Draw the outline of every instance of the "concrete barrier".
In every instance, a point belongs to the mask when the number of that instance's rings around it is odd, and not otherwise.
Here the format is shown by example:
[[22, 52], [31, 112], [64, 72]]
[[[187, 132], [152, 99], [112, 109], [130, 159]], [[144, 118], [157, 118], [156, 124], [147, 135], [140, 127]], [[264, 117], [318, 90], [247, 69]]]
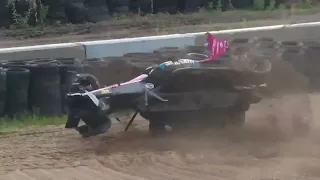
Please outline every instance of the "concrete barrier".
[[[33, 58], [46, 58], [50, 57], [59, 58], [76, 57], [80, 59], [89, 58], [98, 58], [114, 56], [121, 56], [126, 53], [139, 52], [151, 52], [162, 47], [181, 47], [193, 45], [202, 45], [206, 42], [204, 36], [206, 32], [197, 32], [199, 33], [177, 34], [132, 38], [116, 39], [110, 40], [94, 41], [74, 43], [52, 44], [35, 46], [8, 48], [0, 49], [0, 60], [32, 59]], [[304, 23], [287, 25], [280, 25], [229, 30], [215, 31], [210, 32], [218, 37], [228, 39], [237, 38], [247, 38], [259, 36], [268, 37], [272, 37], [279, 40], [309, 40], [320, 39], [320, 22], [312, 22], [308, 23]]]
[[[133, 38], [116, 39], [112, 40], [107, 40], [84, 42], [79, 42], [86, 47], [86, 52], [87, 58], [98, 58], [112, 56], [121, 56], [126, 53], [139, 52], [152, 52], [152, 51], [162, 47], [181, 47], [193, 45], [203, 45], [205, 42], [205, 32], [197, 32], [199, 33], [177, 34], [145, 37]], [[210, 32], [220, 38], [230, 39], [237, 38], [264, 37], [272, 37], [279, 40], [309, 40], [320, 39], [320, 22], [313, 22], [309, 23], [304, 23], [288, 25], [280, 25], [250, 28], [215, 31]]]
[[[306, 23], [287, 25], [271, 26], [254, 28], [244, 29], [225, 30], [221, 31], [217, 31], [213, 32], [217, 37], [222, 38], [228, 39], [239, 38], [265, 37], [271, 37], [280, 41], [297, 41], [320, 40], [320, 22], [314, 22], [310, 23]], [[193, 34], [198, 37], [196, 37], [195, 44], [199, 45], [205, 43], [205, 38], [203, 34], [195, 33]]]
[[75, 57], [81, 59], [85, 59], [86, 57], [85, 48], [82, 44], [76, 43], [64, 43], [60, 44], [53, 44], [34, 46], [20, 47], [10, 48], [6, 48], [0, 49], [0, 61], [11, 60], [35, 59], [38, 58], [68, 58]]

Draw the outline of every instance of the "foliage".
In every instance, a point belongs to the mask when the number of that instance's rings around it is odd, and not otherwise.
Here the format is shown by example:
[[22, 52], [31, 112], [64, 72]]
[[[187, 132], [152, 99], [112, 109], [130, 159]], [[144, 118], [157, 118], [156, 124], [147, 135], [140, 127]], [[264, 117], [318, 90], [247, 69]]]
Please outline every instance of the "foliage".
[[[201, 7], [195, 7], [196, 10], [190, 13], [185, 13], [180, 15], [183, 16], [194, 15], [198, 10], [198, 14], [206, 14], [210, 16], [216, 16], [214, 15], [222, 16], [229, 15], [233, 12], [233, 16], [242, 16], [238, 12], [251, 13], [255, 12], [260, 14], [262, 10], [268, 13], [268, 11], [274, 11], [278, 10], [285, 11], [289, 16], [297, 11], [301, 11], [303, 9], [315, 9], [317, 4], [312, 1], [314, 0], [245, 0], [241, 1], [231, 0], [208, 0], [207, 4], [202, 4]], [[25, 29], [36, 29], [41, 31], [41, 29], [51, 27], [61, 27], [61, 25], [66, 25], [70, 22], [63, 20], [57, 20], [47, 19], [48, 11], [48, 6], [44, 6], [40, 3], [37, 7], [30, 8], [27, 12], [23, 13], [17, 11], [15, 2], [20, 1], [26, 1], [24, 0], [14, 0], [10, 5], [12, 16], [12, 22], [10, 28], [15, 30], [18, 29], [24, 30]], [[167, 17], [170, 19], [173, 15], [166, 12], [161, 11], [156, 14], [149, 14], [140, 12], [140, 6], [138, 13], [126, 12], [128, 13], [112, 13], [110, 9], [109, 10], [110, 14], [114, 17], [109, 19], [107, 23], [113, 23], [113, 21], [122, 21], [136, 19], [154, 19]], [[156, 5], [151, 0], [150, 8], [152, 12]], [[32, 1], [39, 1], [37, 0], [29, 0]], [[84, 22], [88, 22], [85, 19]], [[179, 15], [179, 12], [176, 13]]]
[[16, 0], [9, 3], [8, 7], [9, 7], [12, 13], [12, 23], [10, 27], [10, 29], [20, 29], [27, 28], [31, 26], [38, 26], [45, 25], [46, 23], [46, 19], [48, 11], [48, 6], [44, 6], [41, 4], [40, 3], [40, 7], [33, 8], [29, 8], [27, 12], [23, 14], [20, 14], [17, 10], [16, 6], [16, 2], [18, 2], [18, 0]]
[[216, 10], [218, 11], [222, 11], [222, 0], [217, 0], [216, 5]]
[[266, 10], [270, 10], [269, 11], [277, 9], [276, 8], [276, 0], [270, 0], [269, 3], [269, 4], [266, 8]]
[[306, 8], [304, 9], [312, 8], [313, 7], [313, 3], [312, 0], [301, 0], [300, 3], [298, 3], [296, 8], [300, 8], [301, 9]]
[[263, 0], [253, 0], [253, 9], [256, 10], [264, 10], [265, 8], [265, 1]]

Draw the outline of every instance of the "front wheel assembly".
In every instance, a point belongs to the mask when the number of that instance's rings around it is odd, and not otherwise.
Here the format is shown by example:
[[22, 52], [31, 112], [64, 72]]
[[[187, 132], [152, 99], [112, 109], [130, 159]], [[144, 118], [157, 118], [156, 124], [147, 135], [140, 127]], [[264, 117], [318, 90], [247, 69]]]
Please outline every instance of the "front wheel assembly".
[[91, 74], [85, 73], [81, 73], [83, 74], [76, 74], [73, 81], [72, 85], [71, 90], [72, 93], [76, 93], [80, 92], [89, 91], [95, 90], [100, 88], [100, 84], [97, 78]]

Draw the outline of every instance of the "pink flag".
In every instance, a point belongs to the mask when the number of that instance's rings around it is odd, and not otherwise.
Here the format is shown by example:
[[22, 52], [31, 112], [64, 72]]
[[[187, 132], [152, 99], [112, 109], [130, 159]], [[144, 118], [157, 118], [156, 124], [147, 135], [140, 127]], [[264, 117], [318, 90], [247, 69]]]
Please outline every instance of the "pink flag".
[[228, 44], [227, 40], [223, 40], [217, 39], [211, 34], [209, 33], [205, 33], [207, 34], [207, 38], [208, 46], [210, 52], [210, 56], [209, 59], [200, 61], [202, 62], [211, 61], [216, 59], [221, 55], [226, 52], [227, 46], [228, 48]]

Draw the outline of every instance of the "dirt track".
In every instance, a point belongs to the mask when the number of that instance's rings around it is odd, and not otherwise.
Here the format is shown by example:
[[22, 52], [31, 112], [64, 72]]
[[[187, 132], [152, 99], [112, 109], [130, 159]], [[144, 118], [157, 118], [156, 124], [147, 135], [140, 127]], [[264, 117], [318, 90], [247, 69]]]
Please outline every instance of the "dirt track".
[[[320, 133], [316, 131], [319, 122], [315, 121], [314, 131], [309, 136], [301, 138], [294, 138], [294, 133], [288, 133], [292, 128], [290, 124], [283, 119], [277, 126], [266, 119], [266, 106], [262, 103], [248, 112], [248, 122], [246, 128], [239, 130], [230, 129], [219, 132], [208, 132], [186, 137], [163, 137], [155, 139], [148, 137], [146, 121], [137, 121], [131, 131], [123, 133], [124, 125], [116, 123], [110, 134], [85, 140], [81, 139], [74, 131], [65, 130], [61, 127], [47, 127], [43, 129], [36, 129], [24, 130], [18, 133], [4, 134], [0, 135], [0, 170], [2, 175], [0, 179], [31, 180], [61, 179], [70, 180], [106, 179], [111, 180], [128, 179], [157, 179], [161, 180], [166, 179], [224, 179], [228, 180], [235, 179], [279, 179], [283, 180], [320, 179]], [[315, 110], [320, 104], [320, 95], [312, 95], [312, 105]], [[314, 113], [315, 120], [320, 116]]]

